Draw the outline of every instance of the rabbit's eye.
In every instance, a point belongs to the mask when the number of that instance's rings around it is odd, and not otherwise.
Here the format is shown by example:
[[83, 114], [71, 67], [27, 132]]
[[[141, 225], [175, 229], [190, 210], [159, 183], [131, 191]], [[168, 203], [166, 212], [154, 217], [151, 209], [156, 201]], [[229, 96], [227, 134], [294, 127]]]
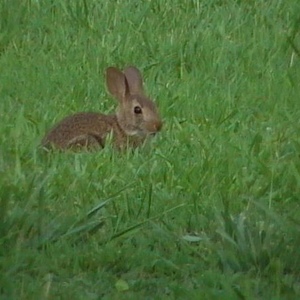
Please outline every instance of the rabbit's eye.
[[141, 107], [137, 106], [135, 106], [134, 109], [134, 113], [137, 114], [141, 114], [142, 112], [142, 111]]

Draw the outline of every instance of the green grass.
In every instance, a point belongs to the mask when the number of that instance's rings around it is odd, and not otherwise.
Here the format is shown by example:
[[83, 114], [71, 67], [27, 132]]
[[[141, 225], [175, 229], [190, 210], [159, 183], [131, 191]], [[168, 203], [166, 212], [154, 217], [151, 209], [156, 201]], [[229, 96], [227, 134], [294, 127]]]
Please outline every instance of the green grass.
[[[296, 299], [300, 297], [300, 99], [300, 4], [299, 0], [249, 1], [181, 1], [177, 0], [129, 1], [63, 0], [51, 1], [1, 0], [0, 5], [0, 249], [0, 299]], [[114, 112], [115, 103], [105, 90], [104, 69], [109, 66], [122, 67], [133, 64], [143, 71], [148, 94], [157, 101], [164, 121], [164, 130], [147, 147], [121, 154], [113, 151], [110, 147], [95, 153], [45, 153], [38, 147], [47, 129], [63, 117], [78, 111]]]

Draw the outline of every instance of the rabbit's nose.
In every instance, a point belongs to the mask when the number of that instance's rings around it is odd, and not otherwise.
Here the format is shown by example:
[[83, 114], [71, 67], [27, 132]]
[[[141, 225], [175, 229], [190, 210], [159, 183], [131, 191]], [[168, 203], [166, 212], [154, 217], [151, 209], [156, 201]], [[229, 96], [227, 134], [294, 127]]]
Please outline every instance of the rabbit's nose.
[[162, 127], [162, 125], [163, 125], [161, 121], [157, 122], [154, 126], [156, 131], [160, 131]]
[[154, 134], [160, 131], [162, 127], [162, 122], [159, 120], [152, 120], [154, 121], [145, 124], [145, 128], [149, 135], [150, 134]]

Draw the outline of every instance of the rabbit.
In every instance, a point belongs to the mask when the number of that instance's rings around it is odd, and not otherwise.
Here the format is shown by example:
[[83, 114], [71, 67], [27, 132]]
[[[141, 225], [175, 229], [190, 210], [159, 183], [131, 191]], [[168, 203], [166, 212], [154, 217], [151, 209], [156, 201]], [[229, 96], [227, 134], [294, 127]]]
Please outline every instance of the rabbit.
[[104, 147], [106, 138], [111, 135], [113, 146], [118, 149], [124, 149], [128, 147], [137, 147], [143, 144], [147, 137], [154, 135], [162, 129], [162, 122], [155, 103], [144, 95], [143, 88], [143, 80], [140, 71], [135, 67], [131, 66], [126, 68], [123, 72], [115, 67], [110, 67], [106, 69], [106, 83], [108, 90], [118, 101], [118, 106], [116, 114], [109, 115], [93, 112], [81, 112], [67, 117], [58, 123], [42, 140], [42, 146], [47, 149], [54, 147], [61, 150], [72, 149], [80, 150], [85, 149], [89, 150], [94, 149], [100, 149]]

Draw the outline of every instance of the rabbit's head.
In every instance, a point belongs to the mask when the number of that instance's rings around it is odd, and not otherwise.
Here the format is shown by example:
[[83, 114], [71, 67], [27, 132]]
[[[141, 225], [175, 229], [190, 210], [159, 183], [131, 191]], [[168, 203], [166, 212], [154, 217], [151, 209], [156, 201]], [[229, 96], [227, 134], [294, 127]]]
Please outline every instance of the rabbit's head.
[[145, 137], [157, 133], [162, 128], [162, 122], [155, 103], [144, 95], [143, 86], [143, 82], [141, 74], [137, 68], [131, 67], [126, 68], [123, 72], [113, 67], [111, 67], [106, 70], [106, 81], [109, 92], [115, 97], [116, 97], [119, 103], [117, 111], [117, 119], [120, 126], [128, 136], [132, 136]]

